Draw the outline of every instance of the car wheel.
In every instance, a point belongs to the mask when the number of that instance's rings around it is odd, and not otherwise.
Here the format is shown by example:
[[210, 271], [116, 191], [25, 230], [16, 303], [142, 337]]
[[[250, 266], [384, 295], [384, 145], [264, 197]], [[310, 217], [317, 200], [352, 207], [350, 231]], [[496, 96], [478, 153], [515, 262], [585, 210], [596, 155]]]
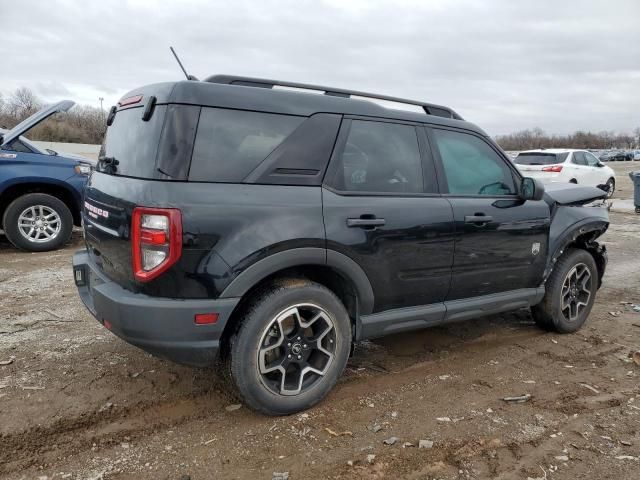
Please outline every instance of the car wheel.
[[608, 189], [606, 198], [612, 198], [614, 194], [615, 190], [615, 180], [611, 177], [606, 183]]
[[227, 360], [231, 379], [239, 396], [248, 407], [269, 415], [286, 415], [310, 408], [323, 399], [335, 384], [346, 366], [349, 355], [351, 342], [351, 324], [347, 311], [335, 294], [323, 286], [307, 280], [288, 279], [275, 284], [258, 295], [244, 311], [239, 330], [231, 339], [230, 354]]
[[598, 282], [598, 274], [595, 262], [591, 254], [584, 250], [578, 249], [569, 249], [561, 256], [547, 282], [545, 295], [541, 303], [531, 308], [533, 317], [537, 324], [543, 328], [561, 333], [569, 333], [577, 331], [587, 320], [595, 300]]
[[17, 198], [7, 207], [3, 219], [3, 228], [8, 239], [15, 247], [25, 250], [37, 252], [53, 250], [58, 248], [68, 242], [71, 236], [73, 225], [73, 218], [69, 209], [61, 200], [48, 194], [32, 193]]

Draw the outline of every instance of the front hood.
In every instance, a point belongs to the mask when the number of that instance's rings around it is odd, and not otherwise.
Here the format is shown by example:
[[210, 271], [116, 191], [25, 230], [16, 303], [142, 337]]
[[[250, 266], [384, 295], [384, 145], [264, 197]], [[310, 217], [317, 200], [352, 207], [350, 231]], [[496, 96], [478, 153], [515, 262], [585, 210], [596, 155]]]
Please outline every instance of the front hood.
[[599, 188], [574, 184], [555, 183], [545, 185], [545, 192], [544, 199], [551, 205], [555, 204], [564, 205], [583, 205], [599, 199], [605, 198], [607, 193]]
[[64, 100], [42, 109], [21, 122], [12, 129], [3, 135], [0, 147], [7, 145], [32, 128], [52, 115], [61, 112], [65, 112], [75, 105], [75, 102], [68, 100]]

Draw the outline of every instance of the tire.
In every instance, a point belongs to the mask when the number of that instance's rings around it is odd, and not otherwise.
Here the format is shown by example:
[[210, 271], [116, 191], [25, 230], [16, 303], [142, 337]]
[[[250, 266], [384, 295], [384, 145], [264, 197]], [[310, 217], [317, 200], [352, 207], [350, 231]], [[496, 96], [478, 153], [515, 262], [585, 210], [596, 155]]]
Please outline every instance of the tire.
[[[40, 193], [30, 193], [17, 198], [7, 207], [3, 217], [3, 228], [8, 239], [15, 247], [24, 250], [35, 252], [49, 251], [59, 248], [70, 240], [73, 226], [73, 217], [68, 207], [59, 199], [51, 195]], [[28, 224], [32, 222], [38, 222], [39, 227], [29, 236]], [[44, 220], [49, 220], [44, 222], [39, 215], [43, 215]], [[41, 229], [40, 234], [37, 229]], [[48, 239], [45, 235], [49, 235]]]
[[[347, 312], [338, 297], [322, 285], [307, 280], [295, 279], [285, 279], [257, 294], [244, 311], [239, 330], [232, 338], [227, 360], [231, 378], [238, 397], [251, 409], [269, 415], [288, 415], [307, 409], [321, 401], [333, 387], [346, 367], [351, 345], [351, 323]], [[287, 330], [297, 317], [309, 326], [297, 332]], [[299, 378], [308, 365], [324, 375], [309, 371]], [[283, 372], [283, 365], [287, 365], [284, 377]], [[309, 324], [316, 315], [318, 320]]]
[[606, 184], [609, 188], [607, 193], [607, 197], [605, 198], [609, 199], [612, 198], [615, 192], [615, 180], [612, 178], [610, 178], [606, 183]]
[[[587, 319], [594, 304], [598, 282], [598, 274], [596, 264], [591, 254], [584, 250], [578, 249], [569, 249], [560, 257], [546, 284], [546, 292], [541, 303], [532, 308], [532, 315], [537, 324], [542, 328], [560, 333], [571, 333], [580, 329]], [[578, 280], [585, 277], [583, 272], [588, 272], [588, 278], [581, 282], [589, 292], [588, 299], [578, 286], [574, 292], [571, 287], [567, 288], [566, 284], [569, 274], [574, 272], [574, 268], [577, 273]], [[565, 293], [569, 300], [569, 308], [562, 309], [562, 298]], [[579, 292], [576, 299], [572, 301], [572, 293]], [[575, 311], [572, 305], [576, 305]]]

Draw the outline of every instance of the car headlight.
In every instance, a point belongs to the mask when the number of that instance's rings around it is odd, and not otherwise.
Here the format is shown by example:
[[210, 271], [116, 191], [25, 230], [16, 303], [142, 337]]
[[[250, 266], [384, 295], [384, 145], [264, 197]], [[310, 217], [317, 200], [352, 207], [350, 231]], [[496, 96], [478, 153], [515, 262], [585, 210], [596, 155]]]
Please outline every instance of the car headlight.
[[81, 175], [89, 175], [91, 172], [91, 166], [89, 165], [83, 164], [79, 164], [74, 167], [76, 174]]

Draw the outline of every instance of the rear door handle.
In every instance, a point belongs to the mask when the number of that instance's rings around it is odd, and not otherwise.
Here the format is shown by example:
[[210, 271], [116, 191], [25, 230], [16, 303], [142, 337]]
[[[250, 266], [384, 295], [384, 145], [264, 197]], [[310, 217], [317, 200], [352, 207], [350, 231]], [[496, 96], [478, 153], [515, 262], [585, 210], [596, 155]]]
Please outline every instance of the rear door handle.
[[363, 228], [368, 228], [382, 226], [386, 225], [386, 220], [382, 218], [366, 218], [368, 217], [362, 218], [348, 218], [346, 222], [348, 227], [352, 228], [356, 227]]
[[466, 223], [481, 224], [485, 224], [490, 222], [494, 220], [492, 216], [480, 215], [473, 215], [471, 216], [465, 216], [464, 218]]

